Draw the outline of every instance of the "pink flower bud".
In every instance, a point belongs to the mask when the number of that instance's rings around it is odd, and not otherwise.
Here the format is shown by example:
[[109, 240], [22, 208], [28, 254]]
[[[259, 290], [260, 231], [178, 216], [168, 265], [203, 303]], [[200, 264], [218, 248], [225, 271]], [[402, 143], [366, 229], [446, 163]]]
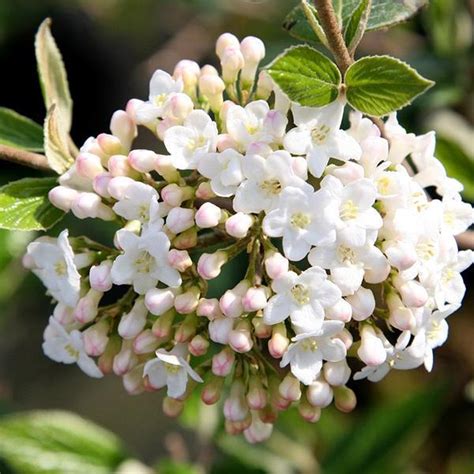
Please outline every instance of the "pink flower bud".
[[138, 177], [138, 172], [134, 170], [130, 165], [127, 156], [123, 155], [118, 155], [118, 154], [110, 157], [107, 164], [110, 174], [114, 177], [124, 176], [127, 177]]
[[130, 152], [128, 156], [128, 162], [131, 167], [135, 170], [141, 173], [148, 173], [155, 170], [157, 159], [157, 154], [151, 150], [141, 149], [135, 149]]
[[324, 377], [328, 383], [332, 386], [340, 386], [346, 384], [350, 377], [351, 371], [345, 359], [338, 362], [325, 362], [323, 369]]
[[251, 423], [251, 419], [250, 412], [249, 412], [245, 419], [241, 421], [235, 422], [226, 419], [225, 422], [225, 430], [228, 435], [232, 435], [233, 436], [241, 434], [249, 427]]
[[162, 200], [172, 207], [177, 207], [181, 205], [181, 203], [191, 198], [193, 194], [193, 188], [186, 186], [179, 186], [175, 183], [171, 183], [163, 188], [160, 192]]
[[83, 338], [84, 346], [86, 353], [90, 356], [100, 356], [105, 350], [109, 339], [108, 334], [110, 327], [108, 320], [102, 320], [86, 329], [83, 333]]
[[162, 409], [164, 414], [169, 417], [174, 418], [178, 417], [182, 413], [184, 406], [184, 401], [176, 399], [169, 397], [165, 397], [163, 400]]
[[234, 35], [230, 33], [224, 33], [219, 36], [216, 42], [216, 50], [215, 48], [216, 55], [220, 58], [226, 48], [230, 47], [239, 48], [240, 44], [238, 38]]
[[263, 309], [267, 304], [267, 299], [268, 289], [265, 287], [250, 287], [242, 298], [242, 302], [243, 308], [245, 312], [254, 312]]
[[61, 325], [65, 326], [70, 324], [74, 322], [74, 308], [69, 307], [61, 303], [57, 303], [55, 307], [53, 312], [53, 316]]
[[272, 328], [270, 325], [266, 325], [263, 321], [263, 316], [262, 318], [261, 313], [257, 313], [255, 317], [252, 319], [252, 323], [254, 328], [254, 333], [256, 337], [261, 339], [265, 339], [269, 338], [272, 334]]
[[140, 297], [141, 298], [137, 298], [132, 308], [129, 313], [123, 314], [120, 320], [118, 327], [118, 333], [122, 338], [127, 339], [132, 339], [136, 337], [145, 327], [148, 310], [144, 302], [144, 298]]
[[92, 185], [95, 192], [100, 196], [106, 198], [110, 198], [111, 196], [108, 190], [109, 183], [112, 178], [111, 174], [107, 172], [99, 174], [93, 179]]
[[121, 376], [133, 369], [137, 365], [138, 361], [137, 357], [133, 351], [133, 341], [130, 339], [126, 340], [123, 340], [121, 348], [119, 352], [115, 356], [113, 360], [113, 371], [116, 375]]
[[418, 259], [416, 251], [413, 245], [414, 244], [402, 242], [396, 242], [398, 243], [388, 246], [384, 251], [391, 266], [396, 268], [401, 271], [406, 270], [411, 267], [416, 263]]
[[179, 173], [172, 163], [171, 157], [167, 155], [157, 155], [155, 166], [156, 171], [169, 183], [178, 182], [181, 177]]
[[207, 64], [203, 66], [202, 65], [200, 72], [200, 77], [207, 75], [218, 76], [219, 74], [217, 70], [214, 66]]
[[219, 76], [215, 74], [202, 74], [199, 79], [199, 88], [201, 93], [208, 98], [212, 98], [218, 95], [222, 96], [225, 89], [225, 84]]
[[136, 112], [144, 103], [145, 102], [139, 99], [131, 99], [127, 102], [125, 110], [132, 120], [132, 121], [136, 122]]
[[267, 100], [272, 92], [273, 90], [273, 83], [270, 77], [267, 72], [262, 70], [258, 76], [256, 92], [256, 99], [260, 99]]
[[287, 336], [286, 329], [284, 323], [280, 323], [272, 326], [272, 336], [268, 343], [268, 348], [271, 356], [277, 359], [281, 358], [286, 351], [289, 345], [289, 340]]
[[166, 224], [169, 230], [175, 234], [178, 234], [190, 228], [194, 225], [194, 210], [192, 209], [176, 207], [169, 212], [166, 220]]
[[250, 377], [249, 382], [249, 386], [246, 398], [248, 405], [251, 410], [260, 410], [264, 408], [267, 404], [268, 400], [267, 392], [264, 387], [259, 377], [255, 375]]
[[245, 320], [238, 323], [236, 327], [229, 334], [229, 344], [235, 352], [242, 353], [247, 353], [252, 349], [253, 345], [253, 341], [251, 336], [250, 327], [250, 323], [246, 320]]
[[192, 287], [185, 292], [176, 296], [174, 302], [174, 306], [177, 312], [181, 314], [189, 314], [195, 311], [197, 307], [199, 301], [200, 295], [200, 290], [196, 287]]
[[129, 186], [135, 183], [134, 179], [124, 176], [114, 177], [109, 181], [108, 188], [108, 192], [114, 199], [118, 200], [122, 200], [125, 196], [126, 193]]
[[253, 217], [247, 214], [241, 213], [243, 212], [239, 212], [231, 216], [226, 220], [225, 225], [226, 232], [231, 236], [240, 239], [246, 237], [250, 228], [251, 228], [254, 222]]
[[288, 260], [284, 256], [277, 252], [270, 252], [265, 256], [265, 260], [264, 262], [267, 275], [272, 279], [276, 279], [288, 272], [289, 264]]
[[96, 193], [82, 192], [78, 194], [73, 203], [71, 209], [75, 216], [80, 219], [91, 218], [97, 218], [108, 221], [115, 219], [115, 213], [106, 205], [102, 202], [100, 197]]
[[377, 335], [375, 329], [370, 325], [364, 324], [361, 330], [361, 343], [357, 353], [360, 359], [368, 366], [377, 366], [382, 364], [386, 361], [387, 354], [382, 341]]
[[159, 338], [165, 338], [169, 337], [175, 314], [174, 309], [173, 311], [169, 311], [160, 316], [154, 323], [152, 327], [152, 331], [155, 336]]
[[202, 356], [202, 355], [206, 354], [210, 344], [208, 340], [203, 337], [203, 336], [198, 334], [192, 338], [188, 345], [188, 349], [191, 354], [196, 357]]
[[335, 337], [341, 340], [344, 344], [347, 350], [352, 346], [353, 342], [353, 338], [351, 334], [347, 329], [344, 329], [337, 333]]
[[211, 376], [209, 380], [205, 385], [201, 393], [201, 399], [204, 403], [208, 405], [212, 405], [218, 402], [220, 398], [225, 379], [223, 377], [219, 377]]
[[195, 314], [189, 314], [185, 317], [184, 321], [180, 324], [175, 333], [175, 341], [179, 343], [184, 343], [188, 341], [195, 335], [197, 327], [198, 320]]
[[89, 275], [89, 281], [91, 288], [97, 291], [101, 292], [105, 292], [109, 291], [112, 287], [111, 271], [112, 263], [110, 260], [106, 260], [97, 265], [95, 265], [90, 268]]
[[180, 234], [173, 239], [172, 238], [172, 243], [175, 248], [183, 250], [192, 248], [197, 245], [197, 228], [193, 227], [185, 231]]
[[79, 322], [83, 324], [90, 322], [97, 316], [99, 303], [104, 293], [94, 290], [95, 289], [90, 289], [84, 297], [80, 298], [79, 302], [74, 310], [74, 318]]
[[279, 389], [280, 384], [280, 380], [275, 377], [271, 377], [268, 385], [270, 398], [270, 402], [273, 408], [279, 411], [285, 410], [291, 405], [291, 401], [288, 400], [281, 395]]
[[206, 317], [211, 321], [215, 319], [223, 316], [219, 306], [219, 301], [215, 298], [209, 299], [205, 298], [201, 298], [198, 304], [196, 311], [197, 315], [200, 316]]
[[361, 287], [355, 294], [346, 297], [346, 301], [351, 305], [352, 309], [352, 318], [357, 321], [361, 321], [366, 319], [372, 315], [375, 309], [375, 299], [372, 291], [368, 289]]
[[244, 58], [245, 64], [242, 70], [241, 77], [243, 84], [252, 84], [254, 80], [259, 62], [265, 57], [265, 47], [263, 42], [258, 38], [252, 36], [248, 36], [241, 41], [240, 50]]
[[386, 302], [390, 312], [389, 321], [391, 325], [403, 331], [413, 329], [416, 325], [416, 319], [411, 309], [406, 307], [400, 298], [394, 292], [386, 296]]
[[186, 94], [182, 93], [174, 93], [169, 97], [164, 106], [164, 113], [165, 117], [168, 117], [175, 121], [183, 121], [190, 113], [193, 110], [194, 106], [192, 99]]
[[428, 294], [425, 288], [419, 283], [413, 280], [411, 280], [406, 282], [399, 286], [400, 295], [404, 304], [409, 307], [413, 307], [417, 308], [425, 305], [428, 299]]
[[356, 406], [357, 402], [356, 396], [354, 392], [348, 387], [343, 386], [341, 387], [336, 387], [334, 390], [334, 400], [336, 408], [340, 411], [347, 413], [351, 412]]
[[252, 421], [249, 427], [243, 431], [245, 437], [248, 442], [253, 444], [260, 443], [270, 438], [273, 428], [273, 424], [263, 422], [258, 415], [259, 414], [252, 413]]
[[337, 303], [332, 306], [326, 308], [325, 313], [327, 318], [333, 320], [337, 320], [345, 322], [350, 322], [352, 315], [352, 307], [345, 299], [340, 299]]
[[218, 136], [216, 146], [218, 151], [221, 152], [229, 148], [236, 149], [238, 148], [238, 145], [236, 141], [228, 134], [223, 133]]
[[48, 196], [49, 201], [56, 207], [66, 212], [70, 211], [73, 204], [79, 195], [78, 191], [74, 189], [64, 186], [56, 186], [49, 191]]
[[279, 387], [279, 392], [282, 397], [291, 402], [298, 401], [301, 397], [301, 389], [299, 380], [294, 377], [291, 373], [288, 373], [280, 384]]
[[137, 395], [143, 392], [145, 388], [144, 386], [143, 371], [143, 364], [137, 366], [127, 373], [123, 375], [122, 379], [123, 385], [125, 389], [129, 395]]
[[342, 166], [336, 166], [332, 168], [330, 174], [337, 178], [345, 185], [357, 180], [364, 178], [364, 168], [360, 165], [356, 163], [352, 162], [347, 162]]
[[101, 158], [91, 153], [83, 152], [78, 155], [75, 161], [77, 173], [81, 176], [88, 179], [93, 180], [96, 176], [105, 172], [105, 170], [102, 165]]
[[113, 155], [122, 153], [123, 147], [119, 139], [112, 135], [103, 133], [97, 136], [97, 142], [102, 150], [106, 155]]
[[146, 329], [136, 336], [133, 342], [133, 348], [134, 352], [138, 355], [150, 353], [155, 351], [158, 347], [160, 343], [160, 339], [156, 337], [153, 333], [151, 329]]
[[220, 352], [214, 355], [212, 359], [212, 373], [217, 376], [225, 377], [231, 373], [235, 361], [235, 357], [234, 353], [231, 349], [227, 347]]
[[324, 381], [319, 380], [312, 383], [307, 389], [306, 396], [309, 403], [313, 406], [323, 408], [327, 406], [332, 403], [333, 397], [333, 391], [329, 385], [329, 384]]
[[188, 252], [184, 250], [171, 249], [168, 254], [168, 263], [174, 268], [180, 272], [184, 272], [187, 269], [192, 266], [193, 263]]
[[228, 344], [229, 340], [229, 335], [233, 328], [234, 320], [231, 318], [221, 317], [217, 317], [209, 322], [208, 328], [209, 334], [210, 339], [214, 342], [221, 344]]
[[194, 61], [185, 59], [179, 61], [176, 65], [174, 69], [173, 76], [176, 79], [182, 79], [185, 91], [187, 93], [192, 97], [195, 95], [195, 88], [199, 76], [201, 71], [199, 65]]
[[175, 293], [169, 288], [162, 289], [160, 288], [154, 288], [149, 290], [148, 290], [145, 296], [145, 305], [148, 310], [154, 315], [161, 315], [171, 309], [174, 305]]
[[219, 303], [221, 310], [225, 316], [233, 318], [238, 318], [243, 312], [242, 298], [245, 294], [250, 286], [249, 280], [241, 280], [232, 290], [227, 290], [224, 294], [220, 299]]
[[211, 254], [207, 253], [203, 253], [198, 260], [197, 269], [198, 274], [205, 280], [210, 280], [215, 278], [219, 275], [221, 271], [221, 267], [227, 262], [228, 258], [226, 253], [222, 251], [217, 251]]
[[195, 217], [196, 225], [201, 228], [209, 228], [216, 227], [224, 216], [224, 214], [221, 209], [217, 206], [209, 202], [206, 202], [200, 206], [196, 213]]
[[298, 408], [299, 413], [304, 420], [308, 422], [313, 423], [319, 421], [321, 414], [321, 408], [312, 406], [305, 398], [299, 403]]
[[249, 412], [249, 408], [246, 402], [245, 395], [245, 387], [242, 381], [238, 380], [234, 380], [231, 387], [230, 392], [230, 396], [226, 400], [224, 404], [224, 415], [226, 419], [233, 422], [237, 422], [242, 421], [248, 416]]
[[226, 84], [231, 84], [235, 82], [237, 78], [239, 71], [243, 68], [245, 63], [244, 58], [241, 52], [239, 47], [232, 47], [230, 46], [225, 49], [220, 56], [220, 60], [222, 71], [222, 75], [223, 79]]
[[208, 200], [216, 196], [213, 192], [209, 182], [202, 182], [204, 183], [200, 183], [195, 193], [196, 198], [206, 200]]
[[121, 345], [121, 339], [117, 336], [112, 335], [109, 339], [107, 344], [105, 350], [99, 358], [98, 363], [99, 368], [103, 374], [108, 374], [112, 372], [114, 357], [119, 353]]
[[135, 124], [130, 115], [126, 112], [122, 110], [118, 110], [112, 114], [110, 125], [110, 129], [113, 135], [119, 138], [120, 142], [128, 149], [130, 146], [133, 140], [137, 135], [137, 128]]

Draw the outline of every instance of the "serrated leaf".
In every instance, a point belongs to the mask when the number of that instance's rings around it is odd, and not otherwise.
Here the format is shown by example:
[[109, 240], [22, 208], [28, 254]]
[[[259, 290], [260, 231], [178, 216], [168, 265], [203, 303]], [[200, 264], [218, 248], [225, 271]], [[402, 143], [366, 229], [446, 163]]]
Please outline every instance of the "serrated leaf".
[[64, 213], [52, 205], [48, 199], [48, 192], [57, 184], [55, 178], [25, 178], [10, 183], [0, 188], [0, 228], [12, 230], [44, 230], [50, 228], [63, 217]]
[[352, 107], [366, 114], [374, 116], [383, 116], [406, 106], [414, 99], [431, 87], [434, 83], [424, 78], [414, 69], [407, 64], [395, 58], [388, 56], [368, 56], [357, 61], [349, 67], [345, 74], [346, 96], [348, 101]]
[[465, 198], [471, 201], [474, 201], [474, 156], [468, 156], [460, 146], [455, 142], [444, 137], [437, 135], [435, 156], [442, 162], [446, 169], [448, 176], [459, 180], [464, 186], [463, 194]]
[[292, 101], [304, 106], [320, 107], [329, 104], [337, 98], [341, 81], [340, 73], [336, 65], [324, 55], [309, 46], [303, 45], [288, 49], [274, 60], [267, 68], [268, 72], [274, 81], [286, 96]]
[[361, 39], [367, 27], [368, 19], [370, 15], [370, 0], [361, 0], [359, 4], [350, 17], [345, 28], [344, 36], [345, 42], [349, 49], [353, 51]]
[[126, 458], [119, 440], [111, 433], [87, 420], [71, 413], [59, 411], [36, 411], [8, 416], [0, 419], [0, 457], [19, 473], [24, 474], [55, 474], [72, 473], [109, 474], [116, 471], [117, 466]]
[[68, 148], [68, 140], [67, 135], [60, 123], [61, 118], [56, 104], [52, 104], [46, 116], [44, 126], [44, 145], [46, 158], [50, 167], [59, 174], [63, 174], [73, 163], [74, 159], [71, 155]]
[[60, 125], [66, 135], [71, 130], [72, 117], [72, 101], [67, 80], [67, 76], [62, 57], [50, 29], [51, 21], [48, 17], [40, 26], [35, 39], [35, 49], [38, 71], [46, 109], [49, 110], [53, 104], [56, 104]]
[[[427, 0], [373, 0], [371, 10], [366, 27], [366, 31], [372, 31], [393, 26], [407, 20], [414, 15], [422, 7], [427, 4]], [[308, 23], [300, 4], [292, 9], [285, 19], [282, 27], [292, 36], [298, 40], [316, 43], [319, 41]], [[342, 4], [342, 27], [345, 31], [353, 14], [360, 4], [360, 0], [345, 0]], [[338, 0], [334, 0], [333, 4], [337, 6]]]
[[13, 110], [6, 108], [0, 107], [0, 144], [31, 151], [43, 151], [43, 134], [42, 127], [25, 116], [19, 114]]

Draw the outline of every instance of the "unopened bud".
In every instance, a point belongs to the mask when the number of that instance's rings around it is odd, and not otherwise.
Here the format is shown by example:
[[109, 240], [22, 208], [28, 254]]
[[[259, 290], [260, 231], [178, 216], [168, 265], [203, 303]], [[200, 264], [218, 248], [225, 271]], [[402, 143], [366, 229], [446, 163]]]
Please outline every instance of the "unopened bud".
[[99, 303], [104, 293], [94, 290], [95, 289], [90, 289], [84, 297], [80, 298], [79, 302], [74, 310], [74, 318], [79, 322], [83, 324], [89, 323], [97, 316]]
[[240, 47], [245, 63], [241, 73], [241, 80], [243, 81], [244, 87], [253, 84], [259, 62], [265, 57], [265, 47], [263, 42], [258, 38], [252, 36], [248, 36], [242, 40]]
[[65, 326], [74, 322], [74, 308], [69, 307], [63, 304], [58, 302], [55, 307], [53, 312], [53, 316], [61, 325]]
[[397, 242], [396, 244], [390, 245], [385, 248], [384, 251], [386, 255], [391, 266], [396, 268], [401, 271], [406, 270], [411, 267], [416, 263], [418, 259], [416, 251], [413, 245], [414, 244], [402, 242]]
[[378, 366], [384, 363], [387, 357], [387, 353], [384, 347], [383, 342], [377, 335], [375, 329], [370, 325], [364, 323], [360, 331], [361, 337], [361, 343], [357, 353], [360, 359], [368, 366]]
[[241, 52], [239, 47], [227, 47], [220, 56], [220, 60], [222, 71], [222, 75], [223, 79], [226, 84], [231, 84], [235, 82], [237, 78], [239, 71], [243, 68], [245, 63], [244, 58]]
[[197, 267], [197, 271], [202, 278], [206, 280], [210, 280], [216, 278], [220, 274], [222, 266], [227, 262], [228, 258], [226, 253], [222, 251], [217, 251], [211, 254], [207, 253], [203, 253], [200, 257], [198, 261]]
[[180, 272], [184, 272], [187, 269], [192, 266], [193, 263], [188, 252], [184, 250], [171, 249], [168, 254], [168, 263], [174, 268]]
[[245, 387], [242, 381], [238, 380], [234, 380], [231, 386], [230, 393], [224, 404], [224, 415], [227, 420], [234, 422], [243, 421], [248, 416], [249, 412], [249, 408], [246, 402], [245, 395]]
[[193, 188], [189, 186], [179, 186], [175, 183], [171, 183], [163, 188], [160, 192], [162, 200], [172, 207], [177, 207], [181, 205], [185, 201], [192, 198], [193, 194]]
[[122, 315], [118, 327], [118, 334], [125, 339], [134, 339], [145, 327], [148, 310], [145, 304], [143, 296], [136, 299], [136, 300], [130, 312]]
[[198, 320], [195, 314], [188, 314], [180, 325], [176, 331], [175, 336], [175, 340], [179, 343], [183, 343], [188, 341], [195, 335], [198, 322]]
[[204, 403], [208, 405], [212, 405], [218, 402], [221, 396], [224, 383], [225, 379], [222, 377], [211, 376], [209, 380], [205, 385], [201, 393], [201, 399]]
[[139, 334], [133, 341], [133, 349], [135, 353], [139, 355], [142, 354], [147, 354], [155, 351], [158, 347], [161, 341], [161, 340], [154, 335], [151, 329], [146, 329]]
[[221, 209], [217, 206], [209, 202], [205, 202], [197, 211], [195, 217], [196, 225], [201, 228], [209, 228], [216, 227], [220, 223], [222, 219], [225, 215]]
[[250, 377], [248, 390], [246, 398], [248, 405], [251, 410], [261, 410], [266, 406], [268, 401], [267, 392], [258, 376], [256, 375]]
[[98, 361], [98, 366], [102, 373], [107, 374], [112, 372], [114, 357], [119, 353], [121, 346], [121, 338], [113, 334], [109, 339], [107, 344], [105, 350], [99, 358]]
[[253, 340], [251, 334], [250, 327], [250, 323], [246, 320], [244, 320], [239, 322], [235, 328], [229, 333], [229, 344], [235, 352], [242, 353], [247, 353], [252, 349], [253, 345]]
[[345, 413], [349, 413], [356, 407], [357, 401], [355, 393], [349, 388], [345, 386], [339, 387], [334, 387], [334, 400], [336, 408], [341, 411]]
[[419, 283], [413, 280], [409, 280], [399, 286], [400, 295], [404, 304], [409, 307], [413, 307], [417, 308], [425, 305], [428, 299], [428, 294], [425, 288]]
[[114, 135], [102, 133], [97, 136], [97, 142], [102, 150], [106, 155], [112, 155], [121, 154], [123, 151], [123, 147], [121, 143], [119, 138], [115, 137]]
[[229, 337], [230, 333], [233, 329], [234, 320], [232, 318], [222, 317], [217, 317], [209, 322], [208, 328], [210, 339], [214, 342], [221, 344], [229, 344]]
[[279, 392], [282, 397], [291, 402], [298, 401], [301, 397], [301, 389], [299, 380], [290, 373], [288, 373], [280, 384], [279, 387]]
[[100, 196], [104, 198], [110, 198], [111, 196], [108, 190], [109, 183], [112, 178], [112, 174], [105, 172], [97, 175], [93, 180], [92, 185], [95, 192]]
[[231, 373], [235, 361], [235, 357], [234, 353], [231, 349], [227, 347], [220, 352], [213, 356], [212, 361], [212, 373], [217, 376], [225, 377]]
[[250, 287], [242, 298], [242, 302], [243, 308], [245, 312], [254, 312], [263, 309], [267, 304], [267, 295], [268, 289], [265, 287]]
[[209, 182], [202, 182], [204, 183], [200, 183], [195, 193], [196, 198], [206, 200], [208, 200], [214, 197], [215, 197], [215, 193], [212, 190], [211, 186]]
[[413, 312], [410, 308], [406, 307], [398, 295], [393, 292], [386, 296], [386, 302], [390, 312], [389, 319], [390, 324], [398, 329], [403, 330], [401, 331], [413, 329], [416, 325], [416, 319]]
[[289, 262], [284, 256], [277, 252], [270, 252], [266, 254], [264, 262], [267, 275], [272, 279], [276, 279], [288, 272]]
[[152, 330], [153, 334], [158, 338], [165, 338], [169, 337], [175, 314], [174, 309], [159, 316], [157, 320], [153, 323]]
[[227, 219], [225, 223], [225, 228], [227, 233], [231, 236], [240, 239], [246, 237], [249, 231], [253, 224], [254, 220], [250, 215], [238, 212]]
[[298, 409], [299, 413], [304, 420], [311, 423], [315, 423], [320, 420], [321, 412], [321, 408], [311, 405], [306, 399], [302, 399], [298, 405]]
[[89, 275], [89, 281], [91, 288], [97, 291], [101, 292], [105, 292], [109, 291], [112, 287], [111, 271], [112, 263], [110, 260], [106, 260], [97, 265], [95, 265], [90, 268]]
[[122, 379], [123, 385], [125, 389], [129, 395], [137, 395], [143, 392], [145, 388], [144, 389], [143, 369], [143, 365], [139, 365], [134, 367], [131, 371], [123, 375]]
[[93, 180], [96, 176], [105, 172], [105, 170], [102, 165], [101, 158], [91, 153], [83, 152], [78, 155], [75, 161], [77, 173], [81, 176], [88, 179]]
[[216, 54], [220, 59], [225, 49], [229, 47], [234, 47], [238, 48], [240, 45], [238, 38], [234, 35], [230, 33], [222, 33], [218, 38], [216, 42], [216, 46], [215, 50]]
[[157, 155], [155, 166], [156, 171], [169, 183], [178, 182], [180, 179], [180, 175], [176, 168], [173, 166], [172, 161], [170, 156], [164, 155]]
[[133, 350], [133, 342], [130, 338], [129, 340], [123, 340], [121, 348], [119, 352], [115, 356], [113, 360], [113, 371], [116, 375], [121, 376], [128, 372], [137, 365], [138, 361], [137, 357]]
[[325, 362], [323, 369], [324, 377], [327, 382], [332, 386], [340, 386], [346, 384], [350, 377], [351, 371], [345, 359], [341, 361], [337, 362]]
[[131, 167], [127, 156], [123, 155], [112, 155], [109, 159], [107, 165], [108, 169], [110, 173], [113, 177], [117, 177], [122, 176], [134, 178], [134, 177], [138, 177], [138, 172]]
[[328, 383], [321, 380], [319, 380], [314, 382], [307, 388], [306, 395], [308, 402], [312, 405], [318, 407], [323, 408], [327, 406], [332, 403], [333, 397], [333, 391]]
[[173, 240], [173, 245], [175, 248], [183, 250], [195, 247], [197, 244], [197, 228], [193, 227], [183, 232], [175, 238]]
[[128, 113], [122, 110], [118, 110], [112, 115], [110, 125], [110, 129], [113, 135], [119, 138], [120, 141], [126, 149], [130, 148], [132, 142], [137, 135], [137, 128], [134, 122]]
[[151, 150], [141, 149], [135, 149], [130, 152], [128, 156], [128, 162], [131, 167], [135, 170], [141, 173], [148, 173], [155, 170], [157, 159], [157, 154]]
[[261, 314], [261, 312], [258, 312], [254, 318], [253, 316], [252, 323], [254, 328], [254, 332], [256, 337], [261, 339], [265, 339], [269, 338], [272, 334], [272, 326], [268, 325], [263, 322], [263, 318]]
[[108, 188], [109, 193], [114, 199], [118, 200], [122, 200], [125, 196], [128, 188], [136, 182], [132, 179], [125, 176], [121, 176], [119, 177], [114, 177], [109, 181]]
[[184, 401], [172, 398], [167, 396], [163, 400], [162, 409], [164, 414], [169, 417], [174, 418], [178, 417], [182, 413], [184, 406]]
[[351, 305], [352, 309], [352, 318], [357, 321], [361, 321], [366, 319], [372, 315], [375, 309], [375, 299], [372, 291], [368, 289], [362, 287], [352, 295], [346, 297], [346, 301]]
[[164, 115], [172, 119], [172, 120], [180, 122], [184, 120], [190, 113], [193, 110], [194, 106], [192, 99], [186, 94], [182, 93], [173, 93], [166, 102], [164, 106]]
[[352, 307], [345, 299], [341, 299], [332, 306], [325, 308], [325, 313], [327, 318], [332, 320], [336, 320], [346, 322], [350, 322], [352, 315]]
[[110, 327], [108, 320], [102, 320], [86, 329], [83, 333], [83, 337], [84, 347], [87, 354], [91, 356], [99, 356], [104, 353], [109, 339], [108, 334]]
[[192, 338], [188, 345], [188, 349], [190, 353], [194, 356], [198, 357], [204, 355], [207, 351], [209, 347], [210, 344], [208, 340], [203, 337], [203, 336], [198, 334]]
[[166, 220], [166, 224], [168, 228], [172, 233], [177, 234], [181, 233], [190, 228], [194, 225], [194, 209], [175, 207], [169, 212]]
[[237, 318], [242, 315], [243, 311], [242, 299], [245, 294], [250, 286], [249, 280], [241, 280], [235, 287], [231, 289], [226, 291], [220, 299], [219, 303], [221, 310], [225, 316], [232, 318]]
[[48, 196], [49, 201], [56, 207], [66, 212], [70, 211], [74, 202], [79, 194], [77, 190], [64, 186], [56, 186], [49, 191]]
[[174, 306], [177, 312], [181, 314], [188, 314], [194, 312], [196, 309], [199, 301], [200, 295], [200, 290], [196, 287], [192, 287], [185, 292], [176, 296], [174, 302]]
[[215, 298], [209, 299], [205, 298], [201, 298], [198, 304], [196, 311], [197, 315], [200, 316], [206, 317], [211, 321], [215, 319], [223, 316], [219, 306], [219, 301]]
[[267, 100], [270, 96], [273, 90], [273, 83], [270, 77], [266, 71], [260, 71], [257, 82], [256, 95], [256, 99]]
[[286, 351], [289, 345], [289, 340], [287, 336], [286, 329], [284, 323], [278, 323], [272, 327], [272, 336], [268, 343], [268, 348], [271, 356], [277, 359], [281, 358]]
[[77, 195], [77, 196], [72, 205], [71, 209], [75, 216], [80, 219], [91, 218], [97, 218], [108, 221], [115, 219], [115, 213], [106, 205], [102, 202], [100, 197], [96, 193], [82, 192]]
[[270, 438], [273, 428], [273, 424], [269, 423], [264, 423], [259, 417], [258, 413], [252, 413], [252, 419], [251, 423], [249, 427], [243, 431], [244, 436], [248, 442], [253, 444], [262, 442]]

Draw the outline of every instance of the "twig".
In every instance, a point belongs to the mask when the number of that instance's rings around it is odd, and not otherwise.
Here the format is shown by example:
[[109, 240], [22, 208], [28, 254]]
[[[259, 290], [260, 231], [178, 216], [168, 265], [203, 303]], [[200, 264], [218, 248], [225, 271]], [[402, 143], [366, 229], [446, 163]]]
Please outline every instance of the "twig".
[[470, 231], [468, 230], [456, 236], [456, 240], [458, 244], [458, 246], [462, 249], [474, 249], [474, 231]]
[[5, 145], [0, 145], [0, 159], [8, 161], [26, 166], [45, 171], [52, 171], [49, 165], [45, 156], [40, 154], [19, 149]]

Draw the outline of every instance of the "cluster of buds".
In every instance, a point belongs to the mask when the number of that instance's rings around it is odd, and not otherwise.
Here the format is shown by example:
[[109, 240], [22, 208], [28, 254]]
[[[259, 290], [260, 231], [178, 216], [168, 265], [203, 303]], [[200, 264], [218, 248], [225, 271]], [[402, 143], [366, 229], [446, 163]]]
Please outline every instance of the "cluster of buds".
[[[268, 439], [280, 411], [296, 405], [303, 419], [316, 423], [322, 408], [332, 404], [345, 413], [357, 405], [350, 379], [380, 380], [392, 369], [433, 368], [433, 350], [447, 339], [447, 317], [459, 308], [465, 289], [460, 273], [473, 262], [473, 251], [459, 251], [454, 237], [473, 224], [473, 209], [460, 198], [461, 184], [450, 178], [434, 155], [435, 133], [418, 136], [404, 131], [393, 114], [385, 121], [385, 134], [359, 112], [350, 111], [350, 129], [340, 129], [345, 106], [344, 97], [321, 109], [291, 104], [258, 66], [266, 52], [262, 41], [251, 36], [240, 41], [228, 32], [217, 40], [216, 51], [222, 69], [185, 60], [178, 63], [172, 75], [158, 69], [151, 78], [149, 100], [133, 99], [111, 118], [111, 133], [87, 139], [74, 163], [48, 195], [53, 205], [80, 218], [102, 219], [120, 226], [110, 247], [62, 232], [58, 238], [42, 237], [30, 244], [23, 263], [43, 281], [56, 305], [44, 334], [43, 352], [56, 362], [75, 363], [92, 378], [112, 373], [122, 377], [125, 389], [131, 394], [167, 388], [162, 408], [169, 416], [179, 415], [187, 398], [199, 387], [204, 404], [222, 403], [228, 433], [243, 433], [250, 443]], [[219, 277], [222, 268], [242, 253], [249, 261], [238, 283], [217, 295], [208, 292], [208, 282]], [[131, 147], [140, 127], [148, 127], [167, 154]], [[429, 196], [425, 188], [435, 189], [436, 196]]]

